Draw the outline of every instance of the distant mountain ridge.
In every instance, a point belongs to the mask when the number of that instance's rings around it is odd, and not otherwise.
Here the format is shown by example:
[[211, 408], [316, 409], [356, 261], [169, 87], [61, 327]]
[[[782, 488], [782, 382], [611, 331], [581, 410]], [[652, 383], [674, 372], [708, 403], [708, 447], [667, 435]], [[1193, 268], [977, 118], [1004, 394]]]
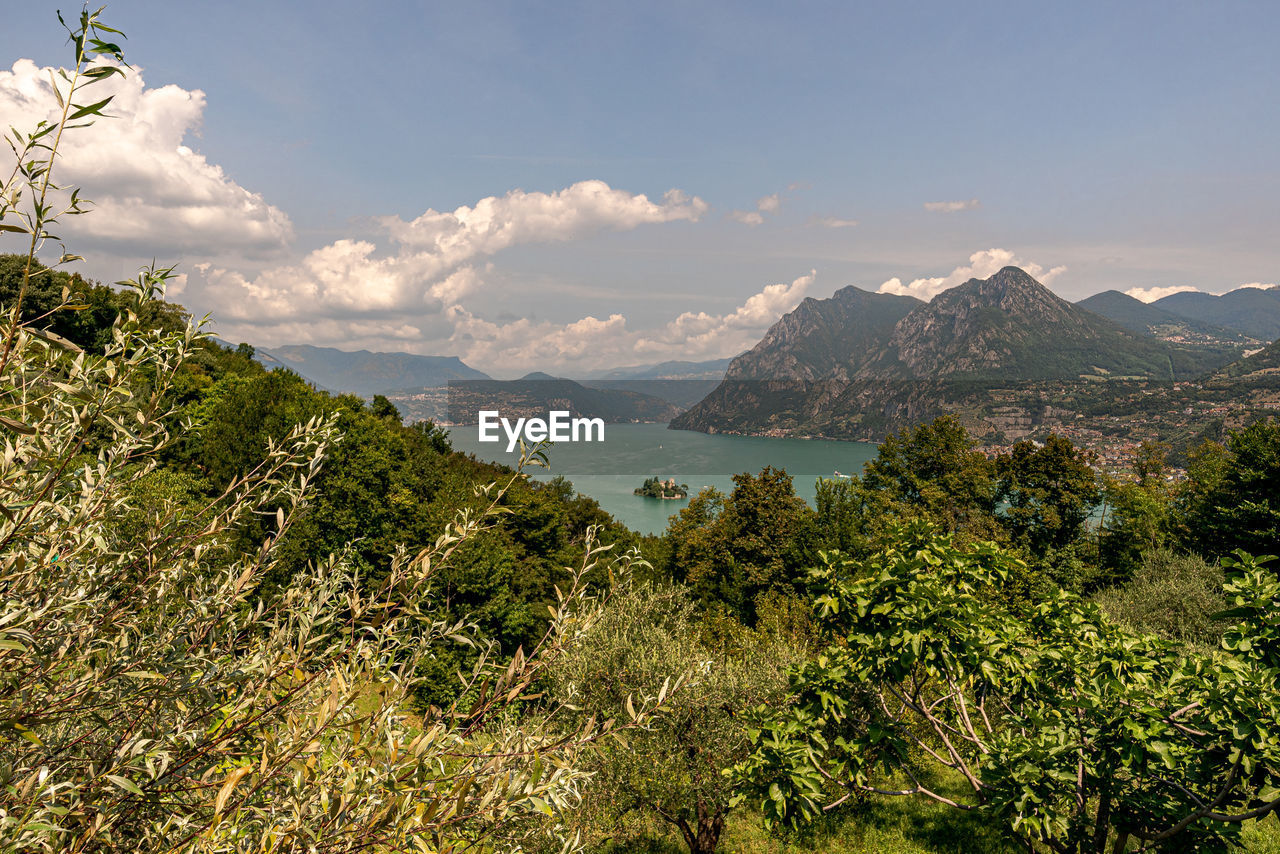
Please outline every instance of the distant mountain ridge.
[[721, 379], [731, 361], [731, 357], [697, 362], [692, 361], [674, 360], [654, 364], [627, 366], [589, 373], [581, 379], [589, 380], [694, 380]]
[[1155, 301], [1151, 305], [1187, 319], [1240, 331], [1261, 341], [1271, 342], [1280, 337], [1280, 289], [1240, 288], [1225, 294], [1216, 295], [1195, 291], [1179, 292]]
[[1127, 294], [1114, 290], [1107, 290], [1078, 301], [1076, 305], [1112, 320], [1131, 331], [1163, 338], [1177, 334], [1198, 336], [1222, 341], [1243, 342], [1252, 338], [1241, 331], [1211, 323], [1197, 317], [1186, 316], [1161, 308], [1158, 303], [1145, 303]]
[[280, 366], [289, 368], [326, 390], [351, 393], [366, 397], [398, 389], [442, 387], [455, 380], [489, 380], [488, 375], [467, 365], [455, 356], [423, 356], [398, 352], [344, 351], [332, 348], [303, 345], [286, 345], [272, 348], [257, 348], [258, 359], [271, 367]]
[[409, 421], [427, 420], [445, 424], [475, 424], [482, 410], [497, 410], [503, 418], [544, 417], [552, 410], [565, 410], [573, 417], [601, 418], [605, 423], [667, 422], [680, 411], [678, 407], [667, 399], [637, 390], [592, 387], [567, 378], [555, 377], [543, 372], [533, 372], [517, 380], [471, 380], [451, 383], [447, 390], [439, 387], [388, 391], [387, 396]]
[[1166, 381], [1198, 375], [1230, 361], [1232, 354], [1199, 352], [1129, 331], [1113, 321], [1063, 300], [1018, 267], [1006, 267], [986, 280], [974, 279], [941, 293], [928, 303], [846, 287], [827, 300], [808, 300], [777, 322], [757, 346], [733, 361], [720, 388], [671, 423], [677, 429], [866, 437], [902, 427], [942, 410], [948, 396], [981, 397], [984, 389], [1003, 384], [1098, 381], [1123, 378]]

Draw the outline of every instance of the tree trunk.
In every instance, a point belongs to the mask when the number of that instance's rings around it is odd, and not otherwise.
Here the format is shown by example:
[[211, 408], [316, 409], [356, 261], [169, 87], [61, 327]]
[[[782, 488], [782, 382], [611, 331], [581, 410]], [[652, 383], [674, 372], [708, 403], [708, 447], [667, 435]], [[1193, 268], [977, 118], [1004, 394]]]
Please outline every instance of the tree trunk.
[[724, 824], [725, 812], [722, 808], [709, 806], [700, 800], [697, 806], [697, 825], [696, 830], [683, 821], [679, 825], [691, 854], [715, 854]]

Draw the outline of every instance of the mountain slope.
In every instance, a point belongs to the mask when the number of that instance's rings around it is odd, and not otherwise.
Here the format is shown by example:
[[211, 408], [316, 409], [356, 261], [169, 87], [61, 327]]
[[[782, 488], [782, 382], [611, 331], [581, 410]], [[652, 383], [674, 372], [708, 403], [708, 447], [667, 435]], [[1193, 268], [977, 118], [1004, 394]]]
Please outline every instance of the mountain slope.
[[1260, 376], [1266, 374], [1280, 374], [1280, 340], [1277, 340], [1251, 355], [1227, 365], [1212, 374], [1214, 378], [1232, 378], [1252, 376]]
[[307, 345], [287, 345], [279, 347], [258, 349], [259, 359], [269, 366], [275, 363], [290, 368], [325, 389], [367, 396], [396, 389], [446, 386], [450, 381], [488, 379], [488, 375], [469, 366], [456, 357], [416, 355], [396, 352], [386, 353], [362, 350], [353, 352]]
[[446, 424], [475, 424], [482, 410], [495, 410], [508, 419], [546, 417], [550, 410], [566, 410], [574, 417], [601, 418], [605, 423], [666, 422], [678, 413], [679, 408], [667, 399], [633, 390], [591, 387], [571, 380], [535, 371], [518, 380], [503, 381], [489, 379], [452, 382], [447, 390], [440, 387], [392, 390], [386, 395], [410, 421], [428, 420]]
[[980, 380], [1020, 380], [1065, 379], [1091, 375], [1137, 376], [1170, 380], [1175, 372], [1168, 347], [1061, 299], [1019, 268], [1007, 266], [985, 281], [974, 279], [940, 294], [902, 320], [895, 329], [889, 343], [890, 355], [907, 369], [898, 375], [919, 378], [942, 376]]
[[1280, 289], [1241, 288], [1223, 295], [1215, 295], [1198, 292], [1186, 292], [1176, 293], [1150, 304], [1184, 318], [1237, 330], [1262, 341], [1273, 341], [1280, 337]]
[[726, 379], [768, 381], [789, 380], [814, 381], [845, 373], [862, 365], [867, 357], [884, 346], [897, 323], [923, 304], [916, 298], [873, 293], [849, 285], [823, 300], [807, 298], [772, 326], [757, 345], [731, 362], [726, 372]]
[[718, 380], [723, 377], [731, 359], [725, 358], [698, 362], [675, 360], [655, 364], [628, 366], [591, 373], [585, 378], [591, 380], [706, 380], [711, 379]]
[[975, 279], [944, 292], [926, 304], [909, 299], [889, 305], [883, 296], [848, 288], [826, 301], [809, 300], [776, 323], [756, 347], [734, 360], [722, 385], [672, 423], [672, 427], [707, 431], [766, 432], [862, 437], [900, 428], [943, 411], [960, 399], [973, 407], [992, 403], [992, 389], [1031, 384], [1096, 383], [1119, 379], [1166, 381], [1201, 374], [1231, 358], [1218, 355], [1202, 356], [1127, 330], [1114, 322], [1061, 299], [1022, 270], [1007, 266], [985, 281]]
[[1115, 290], [1109, 290], [1095, 294], [1076, 303], [1080, 307], [1109, 319], [1136, 333], [1164, 338], [1174, 335], [1192, 335], [1224, 341], [1242, 341], [1248, 337], [1241, 332], [1191, 317], [1186, 317], [1164, 309], [1154, 304], [1148, 304]]

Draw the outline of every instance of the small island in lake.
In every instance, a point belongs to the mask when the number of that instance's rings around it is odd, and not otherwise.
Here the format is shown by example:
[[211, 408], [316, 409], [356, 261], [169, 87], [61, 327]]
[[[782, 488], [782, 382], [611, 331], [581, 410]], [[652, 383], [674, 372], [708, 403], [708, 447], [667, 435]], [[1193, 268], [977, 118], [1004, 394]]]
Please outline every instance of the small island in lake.
[[663, 480], [655, 476], [646, 479], [641, 487], [634, 490], [634, 495], [663, 499], [683, 499], [688, 497], [688, 486], [684, 484], [678, 484], [672, 479]]

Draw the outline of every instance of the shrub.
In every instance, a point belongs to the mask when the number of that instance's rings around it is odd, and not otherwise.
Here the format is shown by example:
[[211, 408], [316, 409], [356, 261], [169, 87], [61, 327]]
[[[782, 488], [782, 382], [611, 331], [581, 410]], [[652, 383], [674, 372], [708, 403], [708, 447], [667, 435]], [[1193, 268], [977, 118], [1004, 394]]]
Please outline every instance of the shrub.
[[[170, 271], [148, 268], [119, 295], [124, 309], [100, 350], [86, 350], [42, 325], [48, 316], [23, 313], [23, 302], [56, 218], [81, 211], [81, 199], [50, 180], [62, 134], [103, 112], [111, 98], [81, 106], [84, 90], [123, 72], [122, 55], [96, 13], [84, 12], [70, 35], [76, 64], [53, 79], [64, 108], [58, 121], [12, 137], [18, 162], [0, 197], [0, 226], [30, 239], [22, 280], [0, 322], [0, 838], [7, 851], [256, 851], [453, 850], [480, 842], [516, 851], [525, 840], [555, 830], [556, 817], [575, 801], [584, 776], [575, 759], [598, 728], [564, 729], [545, 705], [542, 717], [521, 714], [533, 680], [594, 620], [600, 606], [581, 582], [605, 560], [624, 574], [629, 557], [614, 561], [590, 539], [539, 645], [499, 663], [466, 623], [439, 618], [431, 584], [460, 546], [492, 524], [506, 490], [522, 476], [480, 489], [481, 510], [461, 513], [438, 540], [412, 552], [399, 549], [381, 583], [365, 586], [343, 554], [306, 566], [277, 596], [264, 597], [262, 583], [279, 560], [278, 545], [305, 509], [327, 453], [341, 438], [332, 419], [313, 419], [266, 446], [261, 460], [208, 501], [179, 480], [152, 475], [157, 453], [170, 442], [172, 382], [201, 335], [197, 327], [147, 324]], [[478, 645], [480, 656], [465, 685], [466, 704], [417, 713], [412, 700], [436, 651], [455, 642]], [[266, 539], [247, 553], [237, 547], [240, 533], [255, 516], [269, 519]], [[53, 311], [75, 311], [80, 305], [68, 288]]]
[[1140, 632], [1149, 632], [1167, 639], [1216, 647], [1227, 624], [1214, 616], [1227, 608], [1227, 602], [1223, 592], [1224, 576], [1222, 568], [1194, 555], [1185, 555], [1166, 550], [1145, 553], [1141, 566], [1130, 583], [1095, 594], [1094, 600], [1112, 618]]

